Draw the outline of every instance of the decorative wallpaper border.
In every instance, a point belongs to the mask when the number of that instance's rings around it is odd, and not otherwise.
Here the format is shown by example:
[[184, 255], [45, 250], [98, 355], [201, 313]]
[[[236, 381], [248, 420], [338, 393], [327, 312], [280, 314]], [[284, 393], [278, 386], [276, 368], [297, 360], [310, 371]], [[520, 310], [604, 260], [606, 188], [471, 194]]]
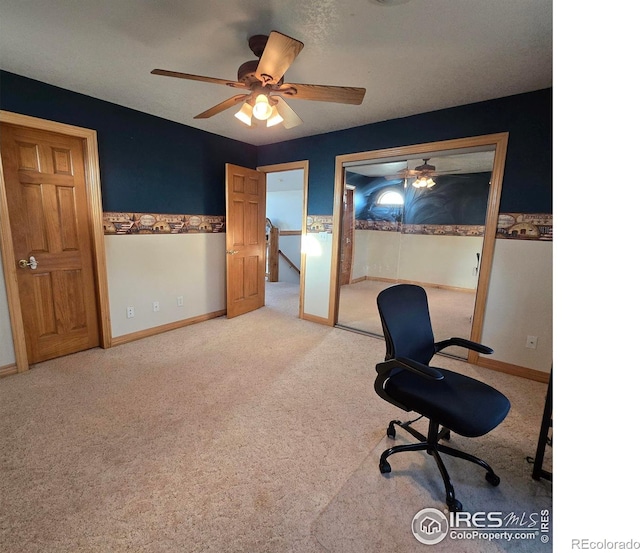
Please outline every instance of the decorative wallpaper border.
[[332, 233], [333, 229], [333, 215], [308, 215], [306, 219], [306, 232], [309, 233], [322, 233], [320, 232]]
[[[206, 233], [220, 233], [226, 231], [225, 216], [132, 213], [128, 212], [103, 212], [103, 229], [105, 235], [162, 234]], [[551, 214], [500, 213], [498, 221], [497, 238], [508, 239], [551, 241], [553, 236], [553, 219]], [[404, 225], [399, 222], [363, 220], [356, 220], [355, 228], [359, 230], [370, 230], [428, 235], [459, 236], [484, 236], [485, 227], [481, 225]], [[308, 215], [306, 221], [306, 233], [333, 233], [333, 215]]]
[[511, 239], [530, 240], [552, 241], [553, 235], [553, 221], [552, 214], [536, 214], [514, 213], [500, 213], [498, 219], [497, 238]]
[[214, 233], [225, 232], [225, 216], [169, 214], [158, 214], [122, 212], [103, 212], [103, 229], [105, 235], [163, 234], [208, 233]]
[[368, 221], [356, 220], [355, 227], [358, 230], [371, 230], [400, 232], [404, 234], [435, 235], [460, 236], [484, 236], [485, 225], [437, 225], [415, 224], [404, 224], [399, 222], [377, 221]]
[[[552, 241], [553, 218], [551, 214], [499, 213], [497, 233], [497, 238], [510, 239]], [[355, 220], [355, 226], [356, 230], [371, 230], [393, 232], [400, 232], [404, 234], [414, 234], [452, 236], [485, 236], [485, 225], [420, 225], [404, 224], [400, 222], [364, 220]]]

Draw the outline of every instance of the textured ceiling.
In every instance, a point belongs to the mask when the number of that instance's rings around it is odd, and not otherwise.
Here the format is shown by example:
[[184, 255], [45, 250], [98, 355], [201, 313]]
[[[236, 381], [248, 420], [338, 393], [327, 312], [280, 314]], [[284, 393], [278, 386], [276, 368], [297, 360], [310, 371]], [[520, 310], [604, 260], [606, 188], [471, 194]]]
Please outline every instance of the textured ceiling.
[[[20, 0], [0, 0], [0, 65], [2, 69], [251, 144], [262, 145], [549, 87], [552, 83], [552, 0], [200, 0]], [[248, 47], [248, 36], [268, 33], [273, 29], [304, 42], [304, 48], [285, 75], [285, 82], [363, 87], [368, 90], [360, 106], [293, 100], [287, 101], [304, 122], [298, 127], [247, 128], [234, 118], [234, 108], [206, 120], [193, 120], [193, 116], [239, 92], [226, 86], [150, 75], [155, 68], [236, 80], [238, 66], [255, 57]]]

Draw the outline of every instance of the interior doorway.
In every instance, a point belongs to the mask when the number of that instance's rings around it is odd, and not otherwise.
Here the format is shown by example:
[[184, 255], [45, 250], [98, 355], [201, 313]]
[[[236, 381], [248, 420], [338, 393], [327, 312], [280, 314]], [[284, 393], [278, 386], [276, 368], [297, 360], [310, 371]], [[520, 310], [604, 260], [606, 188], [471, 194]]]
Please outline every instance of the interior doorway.
[[267, 222], [265, 230], [267, 234], [268, 252], [265, 273], [267, 303], [270, 298], [281, 298], [285, 294], [296, 294], [298, 298], [297, 316], [302, 319], [304, 310], [304, 291], [305, 257], [302, 246], [306, 232], [307, 190], [308, 182], [308, 161], [295, 162], [261, 167], [257, 169], [266, 173], [267, 207]]
[[[341, 235], [334, 239], [335, 281], [333, 316], [333, 325], [382, 337], [375, 299], [380, 290], [397, 283], [406, 282], [425, 286], [434, 304], [448, 305], [451, 312], [436, 318], [446, 323], [437, 339], [443, 339], [463, 333], [463, 337], [478, 341], [481, 337], [489, 274], [492, 261], [508, 133], [490, 135], [338, 156], [336, 162], [334, 225]], [[354, 187], [355, 234], [351, 244], [345, 244], [345, 208], [343, 200], [348, 187]], [[473, 362], [478, 355], [458, 347], [454, 354]], [[344, 262], [351, 264], [349, 283], [345, 285]], [[347, 256], [346, 247], [354, 253]]]

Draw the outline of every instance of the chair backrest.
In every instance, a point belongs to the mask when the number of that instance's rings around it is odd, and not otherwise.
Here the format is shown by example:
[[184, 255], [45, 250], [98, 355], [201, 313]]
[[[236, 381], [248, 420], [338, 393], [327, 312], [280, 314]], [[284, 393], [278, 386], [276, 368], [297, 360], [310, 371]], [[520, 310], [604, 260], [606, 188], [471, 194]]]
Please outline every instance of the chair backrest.
[[402, 357], [410, 358], [427, 365], [435, 353], [435, 342], [430, 317], [426, 292], [422, 287], [409, 284], [398, 284], [390, 287], [380, 292], [377, 298], [378, 309], [381, 319], [387, 349], [386, 359]]

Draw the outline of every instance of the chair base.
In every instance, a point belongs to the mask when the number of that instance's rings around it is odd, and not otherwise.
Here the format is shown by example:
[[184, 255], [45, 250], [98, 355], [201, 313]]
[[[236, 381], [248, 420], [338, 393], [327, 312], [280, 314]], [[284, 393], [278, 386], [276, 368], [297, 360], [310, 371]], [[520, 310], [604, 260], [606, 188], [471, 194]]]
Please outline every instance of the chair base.
[[441, 457], [440, 453], [463, 459], [479, 465], [487, 471], [485, 477], [492, 486], [499, 486], [500, 478], [484, 460], [462, 451], [437, 443], [442, 439], [448, 440], [451, 432], [443, 426], [442, 430], [437, 422], [430, 421], [429, 425], [428, 438], [410, 426], [422, 416], [412, 421], [404, 422], [395, 420], [391, 421], [387, 430], [387, 436], [395, 439], [395, 425], [404, 429], [417, 439], [420, 443], [398, 445], [390, 448], [383, 452], [380, 458], [379, 465], [380, 472], [384, 474], [391, 472], [391, 467], [387, 459], [391, 455], [405, 451], [425, 451], [434, 458], [443, 480], [446, 492], [446, 504], [451, 512], [462, 512], [462, 504], [456, 498], [453, 486], [447, 470]]

